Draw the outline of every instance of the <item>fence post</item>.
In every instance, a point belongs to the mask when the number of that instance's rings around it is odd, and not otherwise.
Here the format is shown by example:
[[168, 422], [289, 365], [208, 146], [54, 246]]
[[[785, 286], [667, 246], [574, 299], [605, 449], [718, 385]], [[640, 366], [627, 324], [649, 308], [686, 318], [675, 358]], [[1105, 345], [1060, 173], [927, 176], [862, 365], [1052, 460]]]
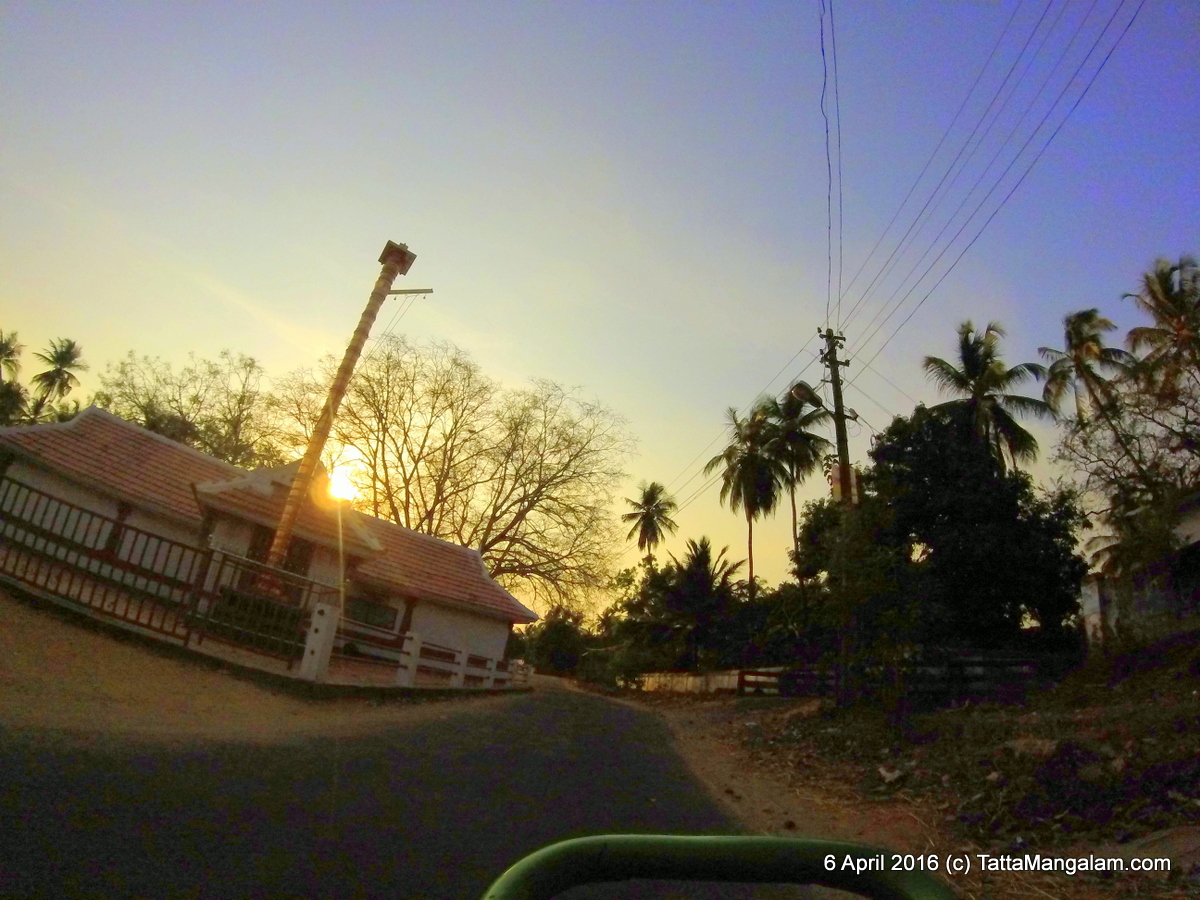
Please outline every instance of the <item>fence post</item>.
[[335, 641], [340, 611], [337, 603], [316, 602], [313, 606], [307, 632], [303, 656], [299, 668], [298, 677], [305, 680], [322, 683], [326, 680], [330, 658]]
[[[415, 686], [420, 655], [421, 641], [419, 635], [414, 632], [407, 632], [402, 646], [402, 667], [397, 669], [396, 678], [396, 686], [411, 687]], [[408, 652], [407, 663], [403, 661], [404, 652]]]
[[456, 650], [459, 655], [451, 681], [451, 686], [463, 687], [465, 683], [465, 672], [467, 663], [468, 653], [466, 649]]

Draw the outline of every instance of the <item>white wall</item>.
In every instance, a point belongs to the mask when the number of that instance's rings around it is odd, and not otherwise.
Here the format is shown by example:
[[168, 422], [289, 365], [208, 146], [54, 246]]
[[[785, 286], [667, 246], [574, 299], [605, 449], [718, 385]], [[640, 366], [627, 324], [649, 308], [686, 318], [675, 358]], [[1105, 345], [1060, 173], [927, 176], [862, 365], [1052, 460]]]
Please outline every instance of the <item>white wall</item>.
[[422, 600], [416, 604], [410, 629], [420, 635], [422, 642], [465, 650], [470, 654], [499, 660], [503, 658], [508, 637], [509, 627], [507, 622], [474, 614]]
[[[119, 514], [119, 501], [107, 494], [76, 484], [57, 475], [19, 461], [13, 462], [6, 473], [8, 477], [54, 497], [66, 503], [115, 520]], [[133, 507], [123, 524], [197, 548], [202, 548], [198, 527]], [[127, 540], [123, 547], [126, 552], [131, 548]], [[104, 545], [101, 538], [98, 546]]]
[[[227, 515], [216, 513], [211, 539], [212, 546], [216, 549], [240, 556], [247, 556], [256, 526], [250, 522]], [[336, 588], [339, 580], [339, 561], [337, 549], [316, 544], [307, 577], [311, 580]]]
[[114, 519], [118, 513], [118, 504], [116, 500], [66, 481], [58, 476], [17, 459], [12, 462], [6, 473], [6, 477], [51, 495], [66, 502]]

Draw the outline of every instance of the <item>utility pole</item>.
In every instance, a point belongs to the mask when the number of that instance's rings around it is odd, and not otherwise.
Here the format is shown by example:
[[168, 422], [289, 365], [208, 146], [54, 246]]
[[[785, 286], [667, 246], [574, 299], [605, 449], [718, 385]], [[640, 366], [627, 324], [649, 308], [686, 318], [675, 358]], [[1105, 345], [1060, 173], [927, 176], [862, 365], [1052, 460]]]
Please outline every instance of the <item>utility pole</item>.
[[[837, 349], [844, 344], [844, 336], [827, 327], [822, 336], [827, 346], [820, 359], [828, 368], [834, 403], [833, 411], [837, 452], [841, 503], [848, 509], [853, 505], [851, 474], [846, 426], [846, 414], [843, 402], [841, 378], [841, 368], [850, 365], [848, 361], [838, 360]], [[850, 682], [850, 664], [852, 633], [855, 626], [855, 610], [846, 607], [843, 612], [839, 638], [838, 661], [836, 672], [836, 700], [839, 707], [847, 706], [854, 694]]]
[[398, 275], [406, 274], [416, 257], [405, 245], [388, 241], [379, 259], [382, 269], [346, 351], [332, 386], [289, 491], [267, 558], [267, 566], [278, 568], [284, 561], [296, 519], [309, 491], [312, 479], [347, 387], [377, 314]]
[[837, 356], [837, 349], [844, 344], [844, 335], [836, 334], [828, 327], [822, 335], [826, 343], [826, 349], [819, 358], [829, 368], [834, 404], [833, 412], [838, 462], [841, 502], [846, 505], [852, 505], [852, 485], [846, 426], [846, 415], [843, 402], [840, 368], [849, 365], [849, 361], [840, 361]]

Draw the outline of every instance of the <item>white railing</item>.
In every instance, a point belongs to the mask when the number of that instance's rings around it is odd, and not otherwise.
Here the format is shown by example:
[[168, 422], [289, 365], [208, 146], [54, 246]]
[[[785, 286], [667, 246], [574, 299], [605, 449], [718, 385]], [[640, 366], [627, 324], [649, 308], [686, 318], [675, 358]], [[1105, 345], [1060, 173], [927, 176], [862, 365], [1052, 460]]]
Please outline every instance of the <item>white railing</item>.
[[325, 681], [335, 684], [368, 684], [377, 686], [486, 688], [507, 687], [528, 682], [528, 667], [522, 663], [514, 667], [505, 661], [485, 657], [456, 648], [425, 641], [415, 632], [393, 635], [369, 632], [343, 622], [339, 627]]

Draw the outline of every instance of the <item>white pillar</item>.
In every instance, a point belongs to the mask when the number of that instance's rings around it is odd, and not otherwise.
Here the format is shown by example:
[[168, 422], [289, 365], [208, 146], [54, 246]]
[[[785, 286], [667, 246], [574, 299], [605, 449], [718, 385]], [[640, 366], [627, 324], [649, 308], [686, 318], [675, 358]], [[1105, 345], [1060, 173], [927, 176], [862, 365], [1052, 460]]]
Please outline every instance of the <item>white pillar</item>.
[[314, 606], [310, 620], [305, 644], [304, 655], [300, 663], [298, 677], [305, 680], [322, 683], [326, 680], [330, 658], [334, 644], [339, 621], [340, 611], [336, 603], [317, 602]]
[[401, 648], [407, 653], [407, 658], [402, 652], [402, 668], [397, 669], [396, 680], [396, 686], [411, 687], [415, 685], [416, 677], [416, 670], [419, 660], [421, 641], [419, 635], [413, 632], [408, 632], [405, 637], [405, 641]]
[[466, 649], [456, 651], [459, 655], [451, 681], [451, 686], [464, 687], [464, 678], [468, 654]]

